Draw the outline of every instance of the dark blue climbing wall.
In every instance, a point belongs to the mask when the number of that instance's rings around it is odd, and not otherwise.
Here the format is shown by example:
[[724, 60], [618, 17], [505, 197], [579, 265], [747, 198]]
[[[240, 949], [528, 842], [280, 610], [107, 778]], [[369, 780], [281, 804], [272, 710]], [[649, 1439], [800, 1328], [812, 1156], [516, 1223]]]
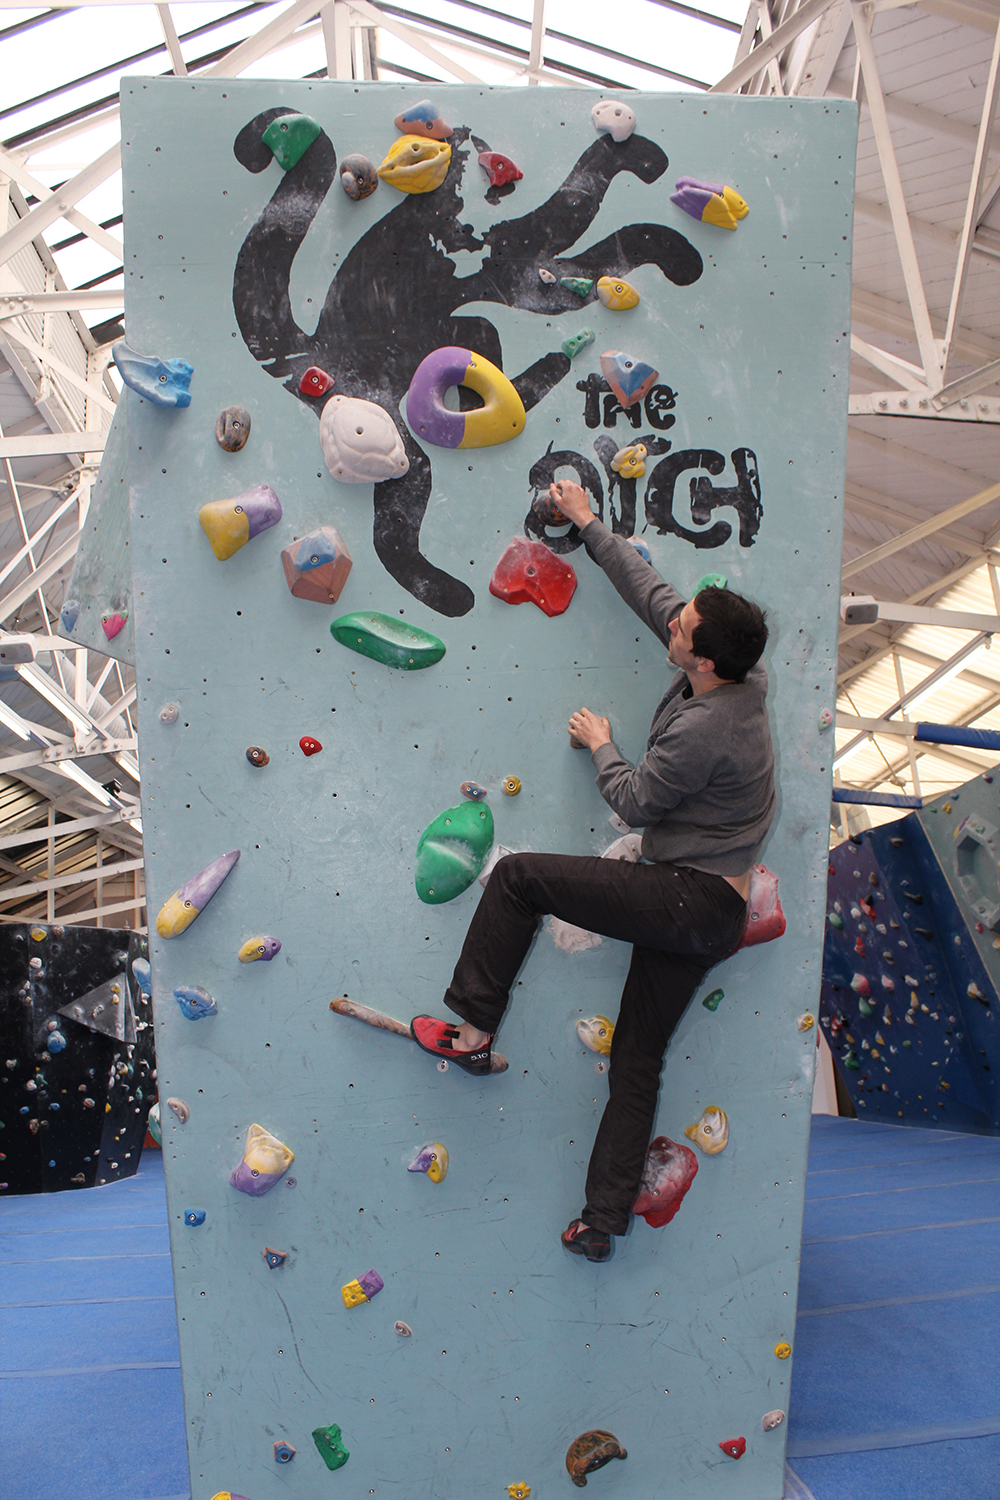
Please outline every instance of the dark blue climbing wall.
[[93, 1186], [131, 1176], [137, 1170], [149, 1110], [156, 1097], [151, 1005], [133, 975], [133, 960], [147, 957], [146, 938], [129, 930], [36, 924], [5, 925], [0, 932], [0, 1190], [9, 1195]]
[[[1000, 877], [989, 846], [1000, 817], [1000, 781], [987, 774], [899, 821], [851, 838], [830, 854], [827, 927], [824, 951], [821, 1020], [838, 1068], [861, 1117], [990, 1134], [1000, 1132], [1000, 1036], [997, 1025], [1000, 990], [1000, 913], [990, 910], [1000, 899]], [[980, 918], [998, 922], [994, 930]]]

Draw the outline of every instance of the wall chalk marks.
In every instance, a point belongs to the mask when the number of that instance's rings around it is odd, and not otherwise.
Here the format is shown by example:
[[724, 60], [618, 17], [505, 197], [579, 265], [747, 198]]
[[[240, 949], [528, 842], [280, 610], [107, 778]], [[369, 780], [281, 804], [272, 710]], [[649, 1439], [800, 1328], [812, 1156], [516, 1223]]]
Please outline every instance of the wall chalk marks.
[[[590, 118], [597, 96], [584, 90], [440, 88], [434, 119], [453, 125], [442, 185], [404, 194], [384, 175], [376, 193], [353, 200], [336, 185], [345, 155], [384, 163], [417, 88], [342, 83], [128, 79], [124, 85], [128, 335], [133, 347], [183, 356], [194, 368], [188, 409], [160, 409], [127, 391], [136, 667], [141, 698], [147, 870], [154, 912], [226, 849], [242, 856], [194, 925], [151, 943], [161, 1089], [191, 1111], [162, 1119], [194, 1500], [229, 1491], [261, 1500], [406, 1491], [409, 1500], [487, 1500], [515, 1484], [539, 1497], [571, 1492], [565, 1454], [582, 1433], [610, 1432], [628, 1458], [589, 1475], [594, 1490], [655, 1500], [668, 1473], [676, 1496], [777, 1500], [786, 1427], [763, 1421], [787, 1405], [815, 1036], [796, 1023], [816, 1003], [825, 901], [829, 752], [816, 718], [832, 701], [845, 436], [854, 105], [632, 94], [635, 129], [618, 142]], [[656, 1134], [673, 1143], [722, 1100], [730, 1134], [724, 1152], [705, 1154], [672, 1223], [654, 1230], [639, 1217], [607, 1266], [566, 1255], [558, 1234], [581, 1207], [586, 1159], [606, 1095], [606, 1065], [577, 1036], [578, 1021], [615, 1015], [628, 952], [610, 940], [571, 954], [540, 932], [498, 1040], [510, 1067], [484, 1079], [442, 1065], [391, 1035], [392, 1020], [437, 1013], [481, 884], [430, 905], [415, 890], [420, 835], [472, 785], [494, 821], [494, 847], [601, 854], [618, 834], [564, 726], [581, 703], [608, 715], [625, 754], [637, 759], [670, 669], [569, 530], [531, 503], [553, 478], [578, 476], [614, 530], [642, 535], [656, 567], [684, 592], [711, 568], [771, 611], [770, 692], [782, 805], [761, 860], [778, 875], [787, 930], [781, 940], [744, 948], [709, 977], [676, 1033], [666, 1062]], [[408, 421], [406, 393], [421, 362], [440, 349], [470, 351], [504, 372], [525, 411], [523, 432], [490, 447], [427, 444]], [[332, 396], [379, 406], [408, 460], [398, 478], [342, 483], [325, 464], [318, 417]], [[578, 586], [564, 613], [511, 607], [488, 587], [501, 554], [519, 531], [570, 561]], [[290, 593], [280, 554], [321, 527], [334, 527], [353, 561], [338, 602], [305, 604]], [[199, 508], [263, 485], [281, 497], [281, 519], [220, 564], [198, 524]], [[680, 175], [731, 185], [752, 207], [734, 235], [670, 202]], [[262, 1197], [229, 1186], [253, 1126], [294, 1150], [294, 1166]], [[600, 373], [600, 353], [619, 350], [659, 375], [626, 409]], [[286, 172], [261, 137], [284, 114], [308, 116], [321, 131]], [[346, 649], [330, 626], [348, 615], [384, 646], [397, 620], [409, 654]], [[252, 419], [245, 447], [226, 453], [214, 438], [218, 413], [234, 405]], [[448, 1178], [433, 1187], [409, 1167], [429, 1141], [448, 1143]], [[281, 935], [272, 962], [240, 964], [240, 946], [259, 932]], [[511, 158], [524, 176], [496, 186], [478, 160], [489, 151]], [[598, 296], [602, 276], [628, 283], [640, 300], [618, 310]], [[174, 993], [208, 995], [216, 1008], [195, 1025]], [[646, 447], [644, 475], [611, 467], [628, 443]], [[445, 392], [445, 410], [471, 414], [478, 398], [463, 386]], [[597, 337], [570, 362], [562, 344], [585, 323]], [[365, 1296], [348, 1312], [340, 1289], [358, 1282]], [[414, 639], [439, 644], [411, 664]]]

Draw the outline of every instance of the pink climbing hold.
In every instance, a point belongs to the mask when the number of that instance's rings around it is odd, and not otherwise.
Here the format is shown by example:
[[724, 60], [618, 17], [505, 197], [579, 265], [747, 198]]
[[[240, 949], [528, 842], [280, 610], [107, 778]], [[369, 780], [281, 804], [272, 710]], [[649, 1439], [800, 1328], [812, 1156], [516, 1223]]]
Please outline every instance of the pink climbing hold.
[[746, 1450], [746, 1441], [744, 1437], [740, 1436], [739, 1437], [723, 1441], [719, 1445], [720, 1449], [729, 1456], [735, 1459], [741, 1458], [744, 1454]]
[[738, 949], [770, 941], [782, 936], [786, 929], [786, 920], [783, 913], [778, 892], [778, 877], [761, 864], [755, 864], [752, 868], [747, 904], [747, 914], [745, 927]]
[[514, 537], [497, 564], [489, 586], [490, 594], [510, 604], [534, 603], [550, 617], [563, 613], [569, 606], [577, 585], [577, 578], [571, 565], [555, 555], [541, 542]]
[[127, 619], [127, 611], [124, 615], [116, 611], [102, 616], [102, 627], [107, 639], [111, 640], [123, 629]]
[[852, 978], [851, 983], [851, 988], [855, 993], [864, 997], [868, 997], [871, 993], [869, 983], [867, 979], [863, 974], [855, 973]]
[[863, 940], [860, 936], [856, 939], [854, 952], [860, 956], [865, 956], [866, 952], [866, 948]]
[[698, 1171], [698, 1163], [694, 1152], [664, 1136], [659, 1136], [653, 1140], [648, 1149], [639, 1194], [631, 1207], [634, 1214], [643, 1216], [651, 1227], [661, 1227], [670, 1222], [677, 1212]]
[[523, 174], [513, 161], [508, 157], [500, 153], [491, 151], [481, 151], [478, 156], [479, 165], [486, 171], [493, 186], [502, 186], [522, 179]]
[[859, 901], [859, 905], [861, 909], [870, 920], [876, 921], [877, 913], [873, 902], [863, 897]]

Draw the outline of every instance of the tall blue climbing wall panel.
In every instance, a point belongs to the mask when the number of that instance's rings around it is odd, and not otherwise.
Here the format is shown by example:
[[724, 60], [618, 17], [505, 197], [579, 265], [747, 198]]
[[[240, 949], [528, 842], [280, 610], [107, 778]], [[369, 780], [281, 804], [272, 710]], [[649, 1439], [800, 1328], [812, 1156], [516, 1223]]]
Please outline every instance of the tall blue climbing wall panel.
[[[589, 1429], [610, 1430], [627, 1455], [589, 1478], [608, 1495], [778, 1498], [783, 1456], [787, 1407], [824, 912], [835, 635], [844, 463], [855, 107], [847, 102], [629, 95], [637, 129], [620, 142], [594, 128], [588, 91], [443, 88], [435, 101], [452, 133], [392, 153], [430, 191], [404, 193], [386, 176], [372, 195], [352, 201], [337, 179], [344, 156], [388, 157], [397, 115], [422, 98], [412, 87], [298, 82], [128, 80], [122, 90], [129, 347], [164, 362], [132, 365], [133, 379], [179, 389], [169, 359], [191, 364], [190, 406], [166, 407], [127, 389], [132, 582], [150, 910], [167, 909], [150, 941], [161, 1097], [164, 1151], [194, 1500], [229, 1491], [255, 1500], [404, 1493], [413, 1500], [569, 1493], [566, 1450]], [[439, 1068], [406, 1038], [330, 1008], [339, 997], [399, 1021], [437, 1011], [481, 886], [422, 902], [415, 888], [417, 840], [472, 780], [485, 789], [495, 847], [601, 854], [619, 835], [565, 726], [581, 704], [608, 715], [623, 752], [637, 760], [671, 668], [568, 529], [528, 508], [552, 479], [576, 475], [617, 532], [646, 541], [655, 566], [687, 593], [710, 571], [765, 605], [781, 807], [760, 859], [777, 876], [785, 936], [746, 947], [712, 973], [675, 1034], [665, 1066], [656, 1132], [677, 1143], [713, 1104], [728, 1114], [730, 1143], [714, 1156], [693, 1145], [698, 1171], [674, 1221], [656, 1230], [638, 1216], [606, 1266], [566, 1256], [558, 1234], [582, 1206], [585, 1166], [606, 1095], [605, 1058], [581, 1045], [576, 1022], [615, 1013], [629, 951], [612, 940], [570, 954], [541, 930], [497, 1041], [510, 1067], [486, 1080]], [[518, 606], [489, 592], [495, 566], [516, 536], [545, 549]], [[421, 405], [408, 388], [427, 356], [465, 349], [487, 387], [483, 417], [447, 354], [437, 393], [424, 365]], [[216, 417], [232, 406], [251, 419], [248, 442], [229, 452], [215, 440]], [[742, 194], [750, 213], [721, 227], [725, 194], [697, 187], [671, 201], [682, 175]], [[457, 447], [429, 441], [429, 424], [452, 436], [484, 426], [510, 441]], [[573, 568], [577, 591], [564, 613], [545, 579], [556, 562]], [[605, 352], [622, 354], [611, 376], [648, 387], [627, 409], [600, 368]], [[615, 452], [634, 440], [648, 448], [644, 477], [612, 469]], [[406, 1169], [435, 1141], [450, 1153], [447, 1176]], [[241, 853], [214, 895], [192, 878], [233, 850]], [[311, 571], [341, 588], [337, 601], [290, 592]], [[590, 284], [605, 275], [640, 294], [613, 291], [606, 307]], [[521, 175], [493, 162], [492, 184], [478, 154], [506, 155]], [[238, 1173], [251, 1126], [267, 1132]]]
[[842, 1078], [861, 1116], [988, 1135], [1000, 1132], [1000, 869], [1000, 778], [989, 772], [898, 821], [852, 837], [831, 852], [820, 1018]]

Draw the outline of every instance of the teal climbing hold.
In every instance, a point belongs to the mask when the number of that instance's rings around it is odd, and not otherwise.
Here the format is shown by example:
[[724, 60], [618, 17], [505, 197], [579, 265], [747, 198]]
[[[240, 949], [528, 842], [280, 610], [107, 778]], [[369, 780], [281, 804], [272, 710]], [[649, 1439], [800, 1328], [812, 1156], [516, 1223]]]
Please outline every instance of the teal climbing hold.
[[562, 277], [559, 284], [582, 298], [586, 298], [592, 290], [594, 284], [592, 279], [573, 277]]
[[704, 575], [694, 584], [691, 596], [693, 600], [703, 589], [712, 588], [726, 589], [728, 580], [726, 576], [718, 573], [709, 573]]
[[468, 801], [444, 811], [424, 830], [417, 845], [415, 883], [419, 899], [428, 904], [439, 904], [452, 900], [466, 890], [482, 872], [494, 840], [494, 824], [491, 809], [483, 803]]
[[835, 911], [831, 911], [828, 915], [828, 920], [831, 926], [838, 930], [843, 930], [844, 925], [842, 917]]
[[435, 664], [445, 655], [446, 647], [440, 639], [416, 626], [407, 624], [380, 613], [357, 612], [337, 618], [330, 626], [331, 635], [342, 645], [382, 663], [403, 670], [418, 670]]
[[595, 334], [593, 330], [585, 329], [566, 338], [562, 343], [563, 352], [571, 359], [595, 342]]
[[720, 1003], [724, 997], [724, 993], [722, 989], [715, 989], [702, 999], [702, 1003], [705, 1008], [713, 1012], [717, 1010]]
[[287, 171], [295, 167], [301, 158], [321, 133], [321, 125], [306, 114], [288, 113], [275, 118], [264, 132], [262, 137], [263, 143], [269, 147], [283, 170]]

